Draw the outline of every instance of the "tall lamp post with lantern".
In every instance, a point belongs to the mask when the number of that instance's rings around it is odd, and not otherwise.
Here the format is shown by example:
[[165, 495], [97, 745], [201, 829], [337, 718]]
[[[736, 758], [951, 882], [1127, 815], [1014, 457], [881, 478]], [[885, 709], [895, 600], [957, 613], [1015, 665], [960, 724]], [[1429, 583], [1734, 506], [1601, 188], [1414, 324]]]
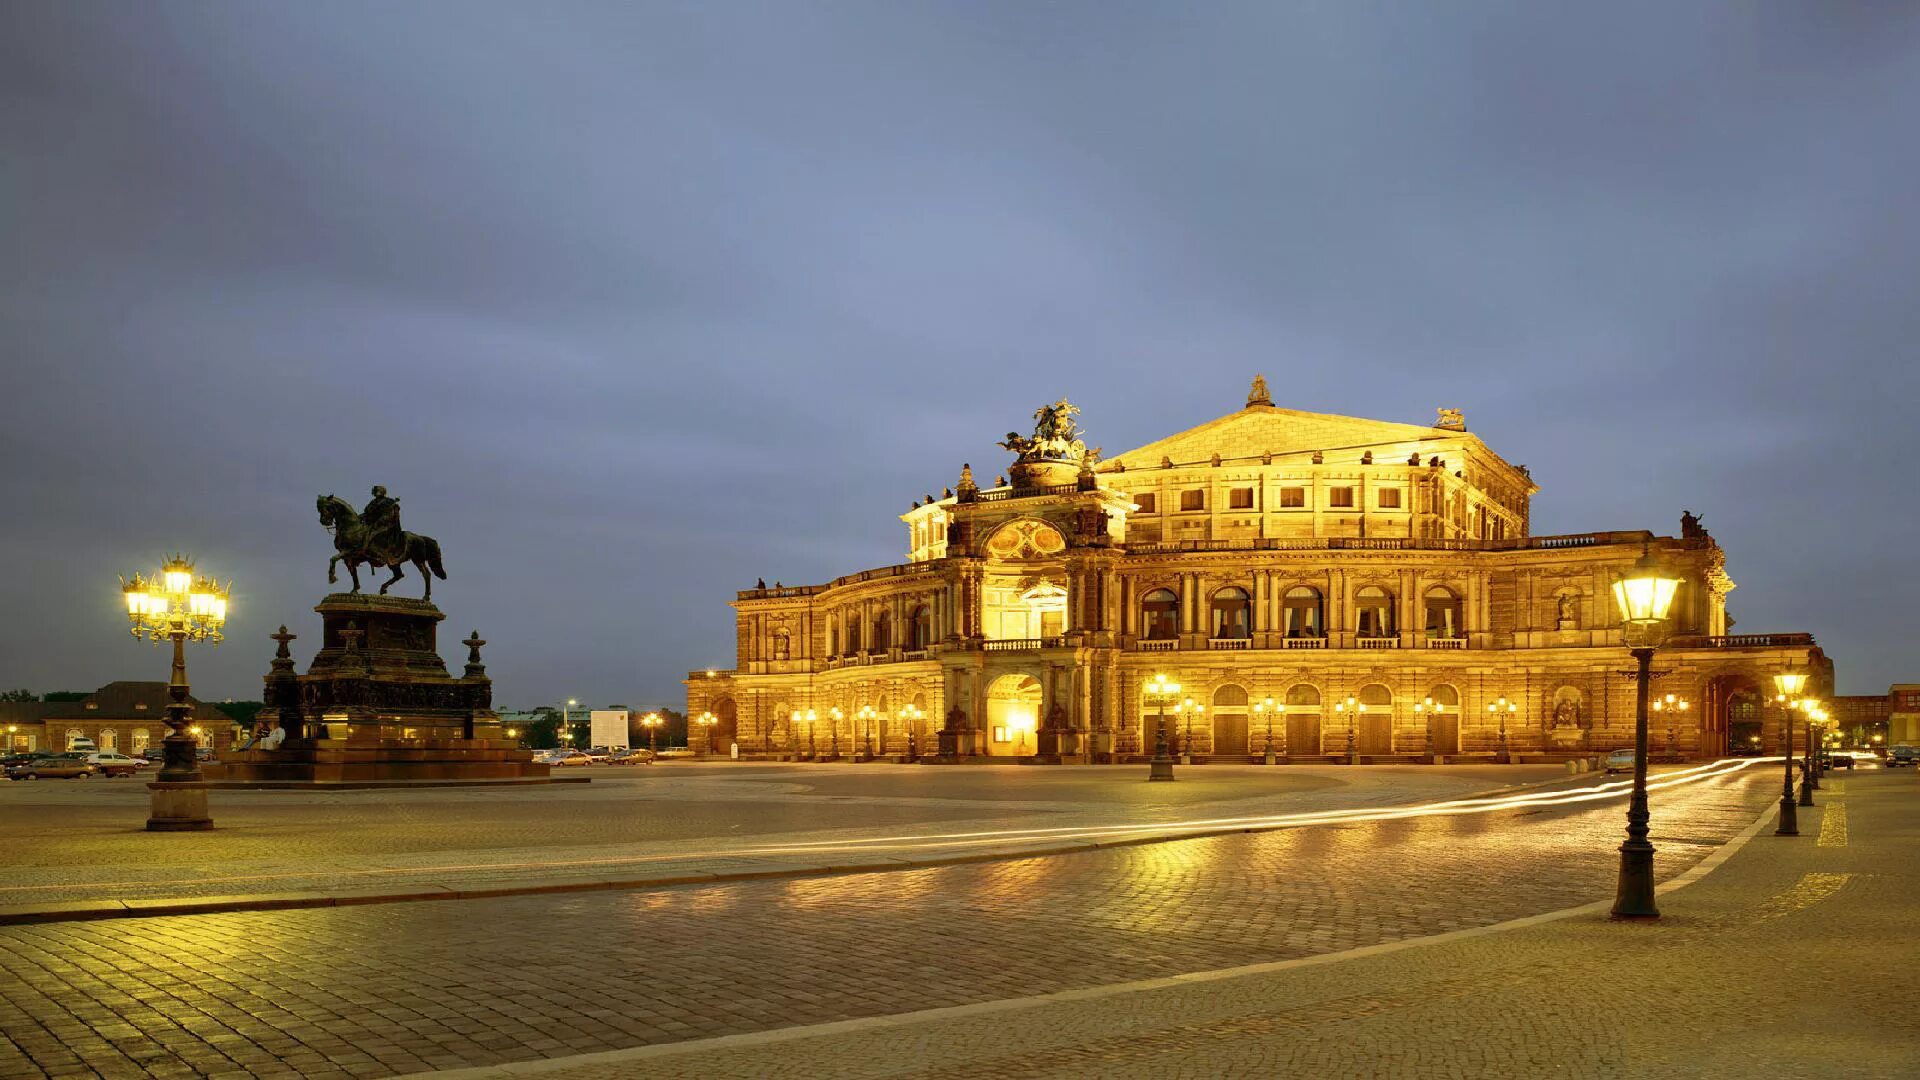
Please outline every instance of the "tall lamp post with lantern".
[[1657, 647], [1667, 639], [1667, 616], [1681, 580], [1667, 575], [1646, 547], [1630, 572], [1614, 583], [1612, 589], [1622, 622], [1623, 636], [1636, 662], [1635, 750], [1632, 793], [1627, 816], [1627, 838], [1621, 846], [1617, 894], [1611, 913], [1615, 918], [1657, 918], [1659, 914], [1655, 900], [1653, 856], [1656, 851], [1648, 839], [1649, 821], [1646, 781], [1648, 746], [1649, 692], [1652, 659]]
[[1149, 781], [1171, 781], [1175, 779], [1173, 771], [1173, 760], [1169, 753], [1166, 730], [1166, 706], [1179, 700], [1181, 688], [1178, 683], [1170, 681], [1162, 674], [1157, 674], [1143, 687], [1143, 698], [1145, 703], [1157, 706], [1158, 710], [1155, 737], [1154, 753], [1150, 762]]
[[163, 766], [151, 788], [152, 793], [148, 831], [194, 831], [212, 828], [197, 757], [197, 739], [189, 730], [192, 725], [184, 647], [188, 640], [216, 645], [222, 640], [231, 589], [195, 572], [192, 562], [182, 555], [173, 555], [154, 576], [121, 580], [132, 636], [158, 642], [170, 639], [173, 649], [166, 722], [170, 733], [163, 739]]
[[704, 711], [692, 721], [706, 731], [706, 740], [708, 744], [708, 752], [710, 756], [718, 754], [713, 739], [713, 728], [718, 722], [718, 717], [710, 711]]
[[900, 715], [907, 729], [907, 761], [918, 762], [918, 742], [920, 727], [925, 715], [923, 710], [912, 703], [901, 706]]
[[1782, 796], [1780, 800], [1776, 836], [1798, 836], [1797, 813], [1793, 779], [1794, 762], [1793, 747], [1793, 711], [1807, 682], [1808, 672], [1786, 671], [1773, 675], [1777, 691], [1776, 702], [1781, 707], [1784, 772]]
[[1346, 718], [1346, 763], [1350, 765], [1357, 764], [1357, 751], [1355, 737], [1355, 718], [1364, 712], [1364, 704], [1350, 694], [1344, 701], [1335, 703], [1334, 708], [1337, 714], [1344, 713]]
[[1265, 745], [1263, 759], [1264, 765], [1274, 765], [1278, 762], [1273, 743], [1273, 726], [1278, 706], [1276, 700], [1269, 695], [1264, 700], [1254, 704], [1253, 709], [1257, 721], [1264, 717], [1265, 725]]
[[640, 724], [647, 729], [649, 737], [649, 749], [651, 754], [657, 756], [657, 731], [663, 721], [661, 716], [656, 712], [649, 712], [640, 719]]

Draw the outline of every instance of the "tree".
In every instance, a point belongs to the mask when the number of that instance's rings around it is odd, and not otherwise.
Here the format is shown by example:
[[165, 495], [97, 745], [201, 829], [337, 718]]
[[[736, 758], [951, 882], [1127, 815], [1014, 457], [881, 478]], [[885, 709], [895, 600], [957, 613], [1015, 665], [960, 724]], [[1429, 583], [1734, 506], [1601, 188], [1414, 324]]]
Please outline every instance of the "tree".
[[216, 709], [227, 716], [236, 724], [244, 727], [251, 725], [256, 715], [265, 705], [261, 701], [239, 701], [237, 702], [223, 702], [215, 705]]
[[22, 702], [36, 702], [40, 700], [38, 696], [24, 688], [0, 691], [0, 702], [9, 703]]
[[90, 696], [90, 692], [78, 691], [56, 691], [43, 694], [41, 700], [48, 703], [61, 702], [73, 702], [82, 701]]

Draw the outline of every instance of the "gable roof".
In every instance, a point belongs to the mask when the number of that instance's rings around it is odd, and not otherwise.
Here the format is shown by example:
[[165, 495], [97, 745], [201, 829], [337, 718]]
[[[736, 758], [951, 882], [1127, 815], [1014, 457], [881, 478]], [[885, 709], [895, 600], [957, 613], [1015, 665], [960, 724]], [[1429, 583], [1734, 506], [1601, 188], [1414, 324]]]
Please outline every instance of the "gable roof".
[[[45, 703], [45, 720], [126, 719], [164, 716], [168, 700], [168, 683], [161, 681], [116, 681], [105, 685], [80, 701]], [[212, 708], [189, 696], [188, 702], [194, 709], [196, 716], [205, 716]]]

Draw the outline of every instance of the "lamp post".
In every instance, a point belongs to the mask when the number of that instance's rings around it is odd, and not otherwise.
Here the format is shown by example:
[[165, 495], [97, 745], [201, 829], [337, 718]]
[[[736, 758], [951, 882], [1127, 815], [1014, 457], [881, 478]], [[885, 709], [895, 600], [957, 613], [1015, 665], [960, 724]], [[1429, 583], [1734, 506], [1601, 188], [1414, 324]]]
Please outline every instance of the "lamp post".
[[579, 705], [576, 699], [568, 698], [563, 701], [562, 708], [563, 718], [559, 738], [563, 746], [570, 746], [574, 736], [571, 730], [570, 717], [570, 709]]
[[1488, 714], [1498, 716], [1498, 761], [1502, 764], [1510, 764], [1511, 760], [1508, 742], [1507, 717], [1517, 712], [1518, 706], [1516, 702], [1511, 702], [1502, 695], [1494, 702], [1488, 705]]
[[1664, 697], [1653, 700], [1650, 705], [1651, 710], [1662, 715], [1666, 721], [1666, 753], [1669, 758], [1676, 756], [1675, 739], [1675, 723], [1677, 718], [1682, 718], [1685, 712], [1690, 709], [1690, 700], [1669, 692]]
[[1183, 719], [1183, 730], [1178, 757], [1180, 764], [1187, 765], [1191, 764], [1192, 727], [1194, 719], [1205, 711], [1205, 707], [1191, 698], [1185, 698], [1175, 707], [1176, 717]]
[[1439, 707], [1431, 696], [1426, 696], [1422, 702], [1416, 702], [1413, 707], [1416, 714], [1416, 719], [1425, 719], [1425, 744], [1428, 759], [1436, 758], [1434, 743], [1433, 726], [1433, 718]]
[[518, 746], [519, 731], [517, 727], [508, 727], [505, 732], [509, 739], [515, 740]]
[[828, 760], [838, 760], [839, 756], [837, 738], [839, 722], [846, 716], [838, 706], [828, 709], [830, 736], [830, 746]]
[[901, 709], [901, 717], [906, 723], [908, 731], [908, 762], [917, 762], [919, 752], [917, 747], [920, 725], [924, 717], [924, 711], [913, 704], [906, 704]]
[[[1831, 715], [1823, 706], [1816, 703], [1810, 719], [1810, 728], [1816, 725], [1819, 729], [1819, 750], [1812, 752], [1809, 774], [1810, 787], [1814, 790], [1818, 790], [1825, 770], [1824, 763], [1828, 755], [1827, 748], [1831, 733], [1829, 729]], [[1809, 747], [1814, 746], [1810, 730]]]
[[1667, 576], [1645, 547], [1631, 571], [1613, 584], [1612, 589], [1622, 622], [1623, 637], [1636, 661], [1636, 713], [1634, 778], [1626, 825], [1627, 839], [1621, 844], [1617, 895], [1611, 914], [1617, 918], [1656, 918], [1659, 914], [1655, 901], [1653, 858], [1655, 850], [1647, 838], [1649, 817], [1646, 786], [1649, 698], [1652, 656], [1665, 638], [1667, 614], [1681, 580]]
[[222, 639], [232, 583], [223, 588], [211, 579], [194, 573], [193, 564], [181, 554], [169, 558], [155, 575], [145, 579], [137, 572], [131, 580], [121, 579], [132, 636], [156, 643], [169, 639], [173, 650], [166, 723], [170, 730], [163, 742], [163, 765], [152, 790], [148, 831], [190, 831], [211, 829], [204, 788], [177, 788], [170, 785], [198, 783], [202, 777], [197, 758], [197, 739], [189, 730], [191, 723], [184, 645], [189, 640], [217, 645]]
[[1799, 701], [1800, 709], [1805, 715], [1804, 728], [1806, 749], [1802, 759], [1801, 776], [1797, 805], [1810, 807], [1815, 805], [1812, 793], [1814, 789], [1814, 763], [1819, 757], [1814, 740], [1814, 728], [1819, 711], [1818, 702], [1810, 698]]
[[1783, 787], [1775, 836], [1798, 836], [1797, 814], [1793, 780], [1794, 759], [1792, 743], [1793, 729], [1792, 705], [1804, 688], [1808, 677], [1806, 672], [1786, 671], [1774, 675], [1777, 693], [1776, 701], [1782, 712], [1783, 766]]
[[657, 756], [657, 731], [663, 720], [657, 712], [650, 712], [641, 718], [640, 723], [647, 729], [649, 737], [649, 752]]
[[1263, 763], [1270, 766], [1278, 763], [1273, 744], [1273, 725], [1277, 708], [1276, 700], [1270, 696], [1252, 706], [1257, 721], [1264, 716], [1265, 726], [1265, 744]]
[[713, 755], [717, 752], [713, 740], [713, 728], [718, 722], [718, 717], [710, 711], [704, 711], [693, 721], [705, 730], [709, 755]]
[[1355, 717], [1364, 711], [1364, 705], [1350, 694], [1344, 701], [1335, 703], [1334, 707], [1337, 714], [1344, 713], [1346, 718], [1346, 752], [1347, 764], [1352, 765], [1357, 764], [1357, 751], [1355, 739]]
[[1143, 696], [1147, 703], [1156, 705], [1158, 709], [1154, 753], [1150, 762], [1149, 781], [1174, 781], [1173, 760], [1169, 755], [1166, 734], [1165, 710], [1167, 704], [1178, 700], [1181, 688], [1178, 683], [1169, 681], [1163, 674], [1157, 674], [1144, 687]]
[[856, 759], [862, 756], [869, 761], [873, 756], [871, 735], [873, 725], [878, 713], [871, 705], [863, 705], [858, 711], [857, 716], [861, 722], [861, 737], [864, 748], [863, 754], [856, 754]]

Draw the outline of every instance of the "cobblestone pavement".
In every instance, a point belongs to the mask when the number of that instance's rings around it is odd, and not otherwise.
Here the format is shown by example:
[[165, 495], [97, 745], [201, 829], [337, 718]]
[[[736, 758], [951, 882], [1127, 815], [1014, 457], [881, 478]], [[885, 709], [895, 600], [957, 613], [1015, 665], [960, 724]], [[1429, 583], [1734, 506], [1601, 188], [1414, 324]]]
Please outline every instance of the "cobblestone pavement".
[[1362, 1077], [1887, 1077], [1920, 1075], [1920, 1018], [1910, 1006], [1920, 992], [1920, 971], [1908, 946], [1920, 876], [1919, 786], [1907, 774], [1869, 773], [1828, 783], [1816, 809], [1801, 808], [1801, 838], [1775, 838], [1771, 820], [1723, 866], [1694, 886], [1663, 895], [1659, 922], [1615, 923], [1599, 909], [1538, 925], [1455, 937], [1326, 963], [1138, 988], [1114, 986], [1070, 1000], [995, 1003], [957, 1015], [872, 1022], [834, 1033], [778, 1032], [756, 1045], [686, 1044], [643, 1059], [632, 1054], [472, 1071], [467, 1076], [605, 1080], [615, 1077], [849, 1077], [973, 1078], [1243, 1076]]
[[487, 789], [304, 791], [214, 791], [215, 832], [162, 834], [144, 832], [147, 790], [134, 780], [0, 782], [0, 905], [97, 899], [186, 897], [319, 889], [436, 885], [458, 888], [509, 887], [618, 869], [624, 874], [738, 869], [727, 853], [750, 847], [921, 832], [1092, 825], [1426, 801], [1561, 775], [1552, 767], [1194, 767], [1176, 784], [1126, 783], [1130, 773], [1110, 768], [700, 765], [679, 763], [645, 768], [593, 768], [593, 784]]
[[[1618, 799], [1598, 804], [1231, 835], [1049, 857], [879, 874], [461, 902], [187, 916], [0, 928], [0, 1076], [83, 1075], [367, 1076], [545, 1058], [984, 1002], [1320, 954], [1497, 922], [1610, 895], [1623, 806]], [[1662, 875], [1678, 873], [1742, 828], [1773, 793], [1768, 777], [1749, 772], [1661, 793], [1654, 820]]]

